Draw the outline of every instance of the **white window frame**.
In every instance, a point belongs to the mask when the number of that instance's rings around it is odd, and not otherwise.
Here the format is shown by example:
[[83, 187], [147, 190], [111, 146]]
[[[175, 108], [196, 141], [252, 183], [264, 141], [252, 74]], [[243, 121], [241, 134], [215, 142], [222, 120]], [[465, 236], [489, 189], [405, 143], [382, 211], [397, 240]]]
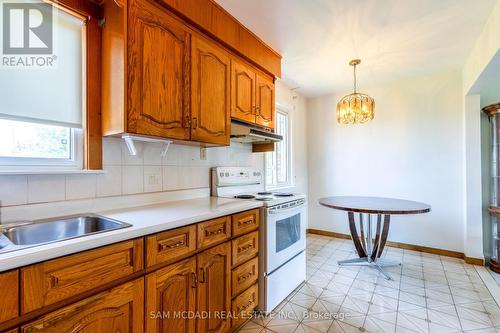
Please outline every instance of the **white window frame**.
[[[285, 182], [274, 184], [267, 184], [267, 176], [265, 186], [266, 190], [277, 190], [287, 188], [291, 188], [295, 186], [293, 174], [293, 166], [292, 159], [293, 161], [292, 150], [293, 141], [292, 124], [292, 114], [291, 110], [287, 107], [279, 103], [276, 103], [276, 108], [275, 112], [278, 113], [286, 114], [287, 118], [288, 145], [286, 147], [288, 159], [287, 162], [287, 182]], [[264, 158], [264, 170], [267, 170], [267, 158]], [[265, 154], [273, 154], [276, 152], [268, 152]]]
[[70, 149], [70, 159], [60, 158], [46, 158], [24, 157], [0, 157], [0, 173], [5, 172], [10, 172], [18, 170], [27, 171], [74, 171], [83, 169], [83, 149], [84, 145], [83, 138], [83, 129], [70, 128], [70, 140], [71, 144]]

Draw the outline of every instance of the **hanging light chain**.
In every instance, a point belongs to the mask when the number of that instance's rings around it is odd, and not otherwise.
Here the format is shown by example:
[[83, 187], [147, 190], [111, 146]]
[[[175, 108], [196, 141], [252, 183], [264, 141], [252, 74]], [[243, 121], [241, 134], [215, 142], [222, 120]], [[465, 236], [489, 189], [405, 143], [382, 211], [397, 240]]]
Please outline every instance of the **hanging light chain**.
[[356, 68], [357, 64], [356, 63], [352, 66], [354, 67], [353, 72], [354, 78], [353, 83], [354, 81], [354, 93], [357, 93], [357, 88], [356, 73]]

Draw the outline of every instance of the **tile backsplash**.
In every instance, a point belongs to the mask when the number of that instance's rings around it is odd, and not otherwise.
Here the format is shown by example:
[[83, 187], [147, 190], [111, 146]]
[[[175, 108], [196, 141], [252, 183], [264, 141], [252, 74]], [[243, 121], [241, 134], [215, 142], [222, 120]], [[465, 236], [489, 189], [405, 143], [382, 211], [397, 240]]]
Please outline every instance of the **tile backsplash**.
[[137, 143], [136, 147], [138, 152], [136, 156], [130, 156], [123, 140], [112, 138], [104, 138], [103, 143], [103, 167], [105, 174], [39, 175], [10, 175], [0, 176], [0, 207], [52, 202], [87, 199], [157, 192], [204, 188], [209, 187], [210, 167], [215, 166], [248, 166], [263, 168], [263, 153], [251, 153], [251, 145], [232, 143], [230, 147], [206, 148], [206, 159], [200, 159], [200, 147], [172, 144], [165, 157], [160, 156], [162, 144], [152, 143]]

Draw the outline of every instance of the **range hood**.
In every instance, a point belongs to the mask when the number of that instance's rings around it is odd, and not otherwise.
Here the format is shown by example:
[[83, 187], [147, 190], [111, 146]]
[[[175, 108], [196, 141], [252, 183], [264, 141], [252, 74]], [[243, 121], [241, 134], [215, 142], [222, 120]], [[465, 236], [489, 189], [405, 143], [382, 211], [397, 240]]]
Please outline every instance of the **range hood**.
[[282, 136], [265, 130], [257, 126], [249, 124], [235, 120], [231, 120], [231, 140], [235, 142], [257, 144], [268, 143], [280, 142], [283, 138]]

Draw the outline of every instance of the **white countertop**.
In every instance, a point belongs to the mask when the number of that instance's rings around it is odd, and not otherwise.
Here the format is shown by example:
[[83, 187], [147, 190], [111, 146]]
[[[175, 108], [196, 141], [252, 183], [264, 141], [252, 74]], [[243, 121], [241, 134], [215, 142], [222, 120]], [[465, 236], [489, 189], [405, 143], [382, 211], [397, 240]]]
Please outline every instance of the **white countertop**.
[[0, 254], [0, 271], [12, 269], [58, 257], [122, 241], [191, 224], [255, 208], [261, 207], [262, 203], [257, 201], [210, 197], [205, 197], [194, 199], [176, 201], [144, 206], [100, 212], [96, 213], [113, 219], [131, 224], [131, 227], [68, 240]]

